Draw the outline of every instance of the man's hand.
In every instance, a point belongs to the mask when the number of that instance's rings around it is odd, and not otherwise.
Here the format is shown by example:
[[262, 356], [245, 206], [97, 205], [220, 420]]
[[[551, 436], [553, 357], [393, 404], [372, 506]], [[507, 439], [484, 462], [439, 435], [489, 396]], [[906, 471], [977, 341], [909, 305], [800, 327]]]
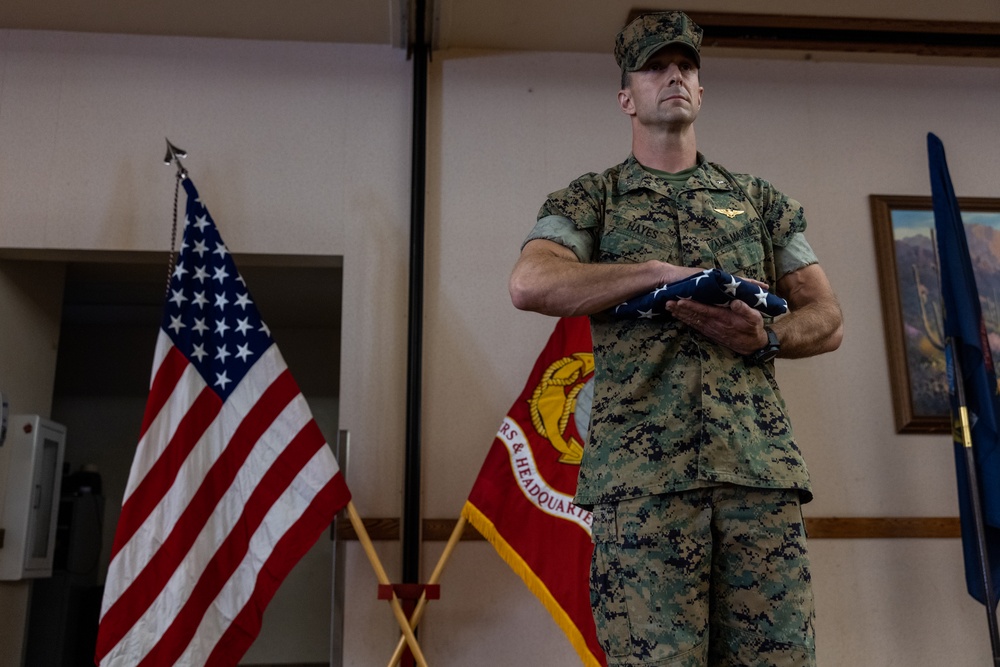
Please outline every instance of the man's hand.
[[[779, 356], [791, 358], [807, 357], [837, 350], [843, 338], [843, 323], [841, 309], [824, 271], [817, 263], [785, 275], [778, 282], [777, 293], [788, 301], [789, 313], [777, 320], [771, 325], [781, 344]], [[667, 309], [679, 320], [697, 330], [711, 340], [746, 356], [767, 344], [767, 335], [763, 328], [763, 316], [757, 311], [741, 301], [733, 301], [727, 306], [712, 306], [689, 300], [668, 303]]]
[[668, 303], [666, 308], [677, 319], [696, 330], [714, 342], [729, 348], [741, 355], [748, 355], [764, 346], [767, 342], [767, 335], [763, 328], [763, 314], [741, 301], [735, 300], [724, 306], [707, 305], [688, 299]]

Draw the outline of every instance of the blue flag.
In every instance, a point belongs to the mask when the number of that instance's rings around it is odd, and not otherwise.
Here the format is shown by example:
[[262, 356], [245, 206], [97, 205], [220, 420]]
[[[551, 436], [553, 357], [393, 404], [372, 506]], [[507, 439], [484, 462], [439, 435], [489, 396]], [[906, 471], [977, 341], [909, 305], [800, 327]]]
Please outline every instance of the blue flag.
[[666, 309], [667, 302], [687, 299], [692, 299], [710, 305], [726, 305], [734, 300], [740, 300], [768, 316], [775, 317], [788, 313], [787, 302], [782, 298], [751, 282], [739, 279], [720, 269], [709, 269], [682, 280], [661, 286], [650, 292], [633, 298], [608, 311], [614, 319], [652, 319], [663, 316], [672, 317]]
[[[971, 430], [985, 529], [985, 534], [995, 599], [1000, 590], [996, 587], [1000, 581], [1000, 437], [997, 426], [998, 408], [997, 383], [964, 228], [947, 167], [943, 145], [934, 134], [928, 133], [928, 150], [935, 225], [940, 267], [945, 336], [953, 342], [947, 354], [948, 376], [953, 423], [957, 424], [959, 410], [956, 382], [956, 363], [961, 374]], [[954, 426], [953, 431], [962, 536], [967, 586], [969, 594], [986, 605], [987, 598], [977, 546], [974, 510], [961, 430]]]

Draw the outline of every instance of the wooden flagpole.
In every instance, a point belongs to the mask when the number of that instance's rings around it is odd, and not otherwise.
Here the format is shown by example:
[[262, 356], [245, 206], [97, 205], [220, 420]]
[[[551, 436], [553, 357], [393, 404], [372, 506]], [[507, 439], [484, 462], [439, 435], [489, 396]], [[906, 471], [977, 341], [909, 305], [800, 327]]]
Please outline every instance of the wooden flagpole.
[[[437, 585], [445, 565], [460, 540], [467, 521], [464, 515], [459, 517], [446, 545], [426, 585]], [[415, 630], [422, 618], [427, 602], [426, 591], [420, 596], [409, 621], [408, 626], [411, 630]], [[395, 667], [401, 659], [408, 640], [405, 635], [400, 639], [387, 667]]]
[[[351, 500], [347, 505], [348, 516], [362, 546], [375, 572], [378, 582], [383, 585], [392, 586], [378, 557], [371, 540], [358, 513]], [[405, 642], [409, 647], [414, 658], [420, 667], [428, 667], [416, 638], [403, 610], [399, 600], [394, 591], [390, 601], [394, 615], [403, 633]]]

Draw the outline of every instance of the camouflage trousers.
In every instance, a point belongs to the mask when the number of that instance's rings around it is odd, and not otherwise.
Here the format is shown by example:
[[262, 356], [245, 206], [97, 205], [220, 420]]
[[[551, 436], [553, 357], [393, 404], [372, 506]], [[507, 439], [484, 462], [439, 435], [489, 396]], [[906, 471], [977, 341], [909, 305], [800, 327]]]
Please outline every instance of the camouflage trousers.
[[815, 665], [814, 608], [804, 526], [797, 492], [724, 485], [595, 506], [593, 513], [594, 553], [591, 570], [591, 600], [599, 639], [610, 666], [683, 667], [803, 667]]

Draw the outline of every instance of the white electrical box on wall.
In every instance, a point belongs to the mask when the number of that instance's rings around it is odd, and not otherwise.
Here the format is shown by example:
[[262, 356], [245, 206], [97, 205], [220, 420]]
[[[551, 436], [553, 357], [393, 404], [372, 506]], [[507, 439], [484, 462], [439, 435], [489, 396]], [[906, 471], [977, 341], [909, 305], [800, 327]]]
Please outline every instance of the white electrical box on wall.
[[0, 553], [0, 580], [14, 580], [51, 576], [55, 544], [55, 539], [66, 435], [66, 427], [36, 415], [10, 415], [7, 442], [0, 449], [0, 494], [3, 498], [0, 525], [4, 530], [4, 541]]

